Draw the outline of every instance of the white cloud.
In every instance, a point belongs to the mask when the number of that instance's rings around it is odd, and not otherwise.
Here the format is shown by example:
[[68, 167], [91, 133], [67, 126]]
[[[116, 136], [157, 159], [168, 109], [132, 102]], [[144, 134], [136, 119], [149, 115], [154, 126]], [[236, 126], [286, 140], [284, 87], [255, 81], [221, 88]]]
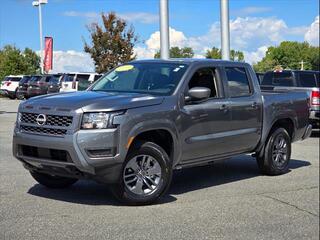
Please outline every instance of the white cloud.
[[310, 44], [315, 46], [319, 46], [319, 14], [315, 19], [313, 23], [310, 26], [304, 36], [305, 41], [309, 42]]
[[268, 12], [272, 11], [272, 8], [268, 7], [260, 7], [250, 6], [252, 7], [247, 7], [239, 9], [231, 10], [231, 14], [239, 16], [246, 16], [248, 15], [261, 13]]
[[257, 51], [253, 51], [249, 52], [250, 51], [244, 51], [244, 53], [245, 61], [249, 63], [256, 63], [260, 61], [265, 55], [268, 48], [267, 46], [262, 46], [257, 49]]
[[146, 24], [151, 24], [157, 22], [158, 22], [159, 16], [158, 18], [158, 14], [153, 14], [145, 12], [130, 12], [128, 13], [121, 13], [117, 14], [119, 17], [130, 22], [140, 22]]
[[[264, 55], [266, 50], [266, 46], [275, 45], [279, 44], [281, 41], [302, 38], [308, 29], [309, 28], [304, 26], [294, 27], [288, 27], [284, 20], [273, 17], [261, 18], [263, 17], [237, 17], [236, 19], [230, 20], [230, 34], [231, 48], [245, 52], [245, 60], [251, 63], [259, 61]], [[170, 28], [170, 46], [174, 46], [183, 47], [187, 46], [193, 48], [197, 57], [205, 54], [206, 50], [214, 46], [216, 47], [220, 47], [220, 22], [214, 22], [207, 33], [199, 36], [187, 36], [182, 32], [172, 28]], [[154, 53], [160, 48], [160, 33], [157, 31], [150, 35], [150, 37], [145, 41], [145, 45], [138, 48], [136, 48], [137, 58], [148, 58], [153, 57]], [[251, 12], [255, 9], [249, 9]]]
[[[150, 24], [154, 23], [158, 21], [158, 16], [159, 15], [146, 12], [129, 12], [125, 13], [116, 13], [118, 17], [119, 17], [130, 22], [138, 22], [146, 24]], [[81, 17], [89, 19], [87, 20], [95, 21], [99, 20], [100, 16], [100, 13], [94, 12], [88, 12], [70, 11], [66, 11], [62, 13], [64, 16], [73, 17]]]
[[53, 54], [53, 68], [52, 72], [71, 72], [75, 71], [82, 72], [93, 72], [94, 70], [94, 64], [89, 54], [83, 52], [79, 52], [71, 50], [67, 51], [54, 51]]
[[67, 11], [63, 13], [64, 16], [73, 17], [82, 17], [87, 18], [93, 20], [95, 20], [99, 18], [99, 14], [95, 12], [85, 12], [71, 11]]

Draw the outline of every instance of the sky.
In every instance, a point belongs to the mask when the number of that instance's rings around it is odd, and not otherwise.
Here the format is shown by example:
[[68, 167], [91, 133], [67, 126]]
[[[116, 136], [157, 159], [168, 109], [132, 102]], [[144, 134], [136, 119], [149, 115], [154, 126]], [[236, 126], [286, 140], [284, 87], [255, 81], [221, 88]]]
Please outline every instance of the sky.
[[[139, 37], [139, 43], [134, 47], [138, 59], [153, 58], [154, 54], [159, 48], [159, 0], [48, 0], [48, 4], [42, 6], [43, 26], [43, 36], [51, 36], [54, 40], [54, 72], [81, 71], [94, 71], [94, 65], [89, 55], [83, 52], [84, 41], [90, 42], [87, 26], [93, 22], [100, 22], [102, 12], [107, 13], [113, 10], [119, 16], [132, 24]], [[268, 47], [277, 45], [283, 40], [298, 41], [306, 41], [315, 46], [319, 46], [319, 0], [229, 0], [230, 14], [230, 36], [232, 49], [243, 51], [247, 62], [252, 63], [259, 61], [263, 58]], [[171, 46], [192, 47], [195, 52], [195, 57], [203, 57], [206, 51], [214, 46], [220, 47], [220, 0], [169, 0], [169, 10], [170, 42]], [[32, 6], [32, 0], [1, 0], [0, 13], [0, 49], [7, 44], [12, 44], [21, 49], [28, 47], [36, 51], [40, 49], [38, 13], [38, 9]]]

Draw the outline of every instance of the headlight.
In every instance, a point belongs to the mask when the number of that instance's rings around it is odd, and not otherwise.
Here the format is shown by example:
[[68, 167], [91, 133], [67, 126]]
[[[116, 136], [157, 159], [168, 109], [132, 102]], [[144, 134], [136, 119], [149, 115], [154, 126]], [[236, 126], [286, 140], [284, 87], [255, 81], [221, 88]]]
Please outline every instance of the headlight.
[[99, 129], [114, 128], [117, 127], [113, 125], [113, 118], [114, 116], [123, 114], [123, 112], [109, 113], [102, 112], [98, 112], [96, 113], [84, 113], [82, 120], [81, 128], [84, 129]]

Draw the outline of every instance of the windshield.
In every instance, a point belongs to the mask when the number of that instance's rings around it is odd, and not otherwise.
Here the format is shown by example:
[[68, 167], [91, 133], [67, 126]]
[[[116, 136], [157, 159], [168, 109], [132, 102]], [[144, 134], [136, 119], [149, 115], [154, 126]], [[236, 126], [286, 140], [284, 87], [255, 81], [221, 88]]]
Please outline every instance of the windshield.
[[34, 83], [38, 81], [43, 77], [41, 76], [32, 76], [29, 82], [30, 83]]
[[184, 73], [186, 72], [187, 66], [186, 64], [172, 63], [131, 63], [133, 64], [123, 65], [116, 68], [112, 71], [99, 79], [90, 90], [95, 91], [127, 92], [137, 92], [153, 94], [158, 95], [170, 95], [174, 90], [178, 84]]
[[21, 85], [27, 83], [30, 79], [32, 77], [28, 76], [24, 76], [20, 81], [20, 83]]

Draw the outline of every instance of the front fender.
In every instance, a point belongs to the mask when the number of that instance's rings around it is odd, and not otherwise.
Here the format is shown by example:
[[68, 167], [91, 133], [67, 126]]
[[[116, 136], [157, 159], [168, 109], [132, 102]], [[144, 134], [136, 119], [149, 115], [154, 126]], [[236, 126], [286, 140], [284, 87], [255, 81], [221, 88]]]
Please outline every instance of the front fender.
[[169, 132], [173, 140], [173, 155], [172, 153], [173, 159], [172, 158], [173, 164], [174, 167], [178, 162], [181, 156], [181, 144], [178, 132], [176, 127], [174, 123], [168, 119], [153, 119], [155, 120], [151, 120], [140, 122], [133, 127], [130, 131], [127, 137], [127, 143], [131, 137], [136, 137], [140, 134], [148, 131], [157, 130], [165, 130]]

